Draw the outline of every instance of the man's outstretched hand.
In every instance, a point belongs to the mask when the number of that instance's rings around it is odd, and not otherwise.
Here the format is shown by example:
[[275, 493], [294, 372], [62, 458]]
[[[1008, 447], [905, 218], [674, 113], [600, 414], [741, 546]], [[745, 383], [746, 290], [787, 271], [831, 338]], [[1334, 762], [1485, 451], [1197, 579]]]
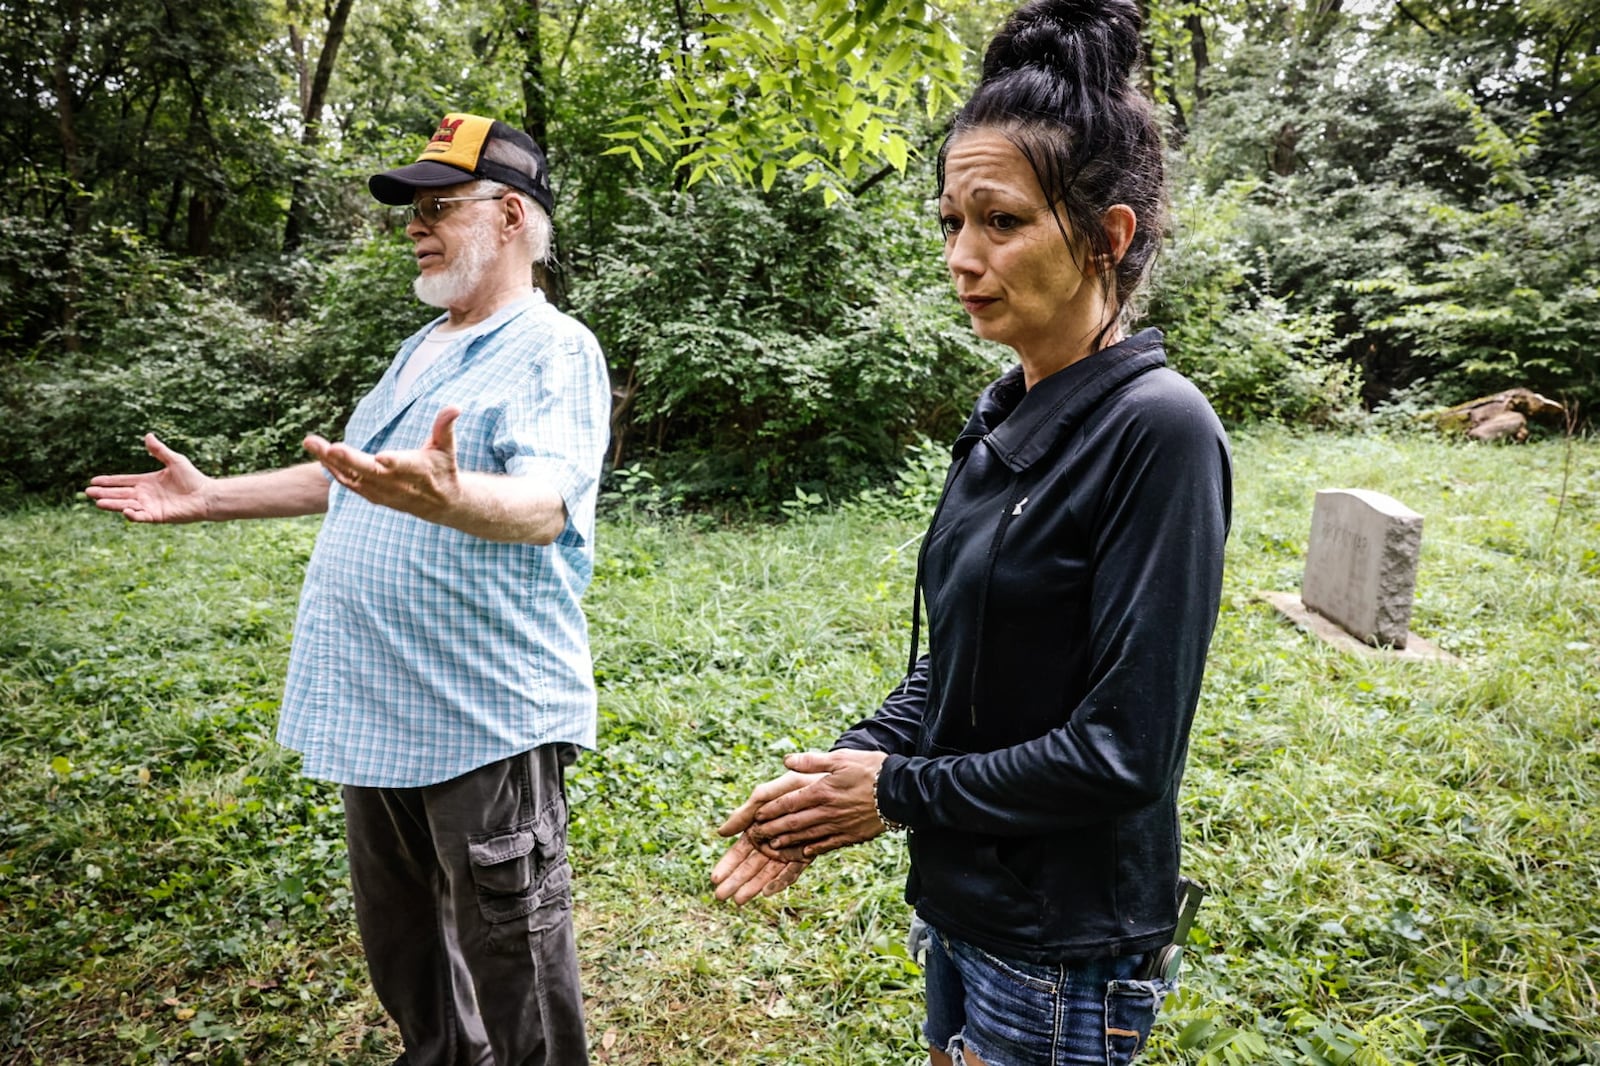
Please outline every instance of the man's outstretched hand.
[[789, 861], [772, 857], [760, 850], [749, 835], [740, 835], [711, 873], [715, 899], [730, 900], [740, 906], [759, 896], [769, 896], [785, 890], [794, 883], [809, 864], [810, 860]]
[[792, 753], [784, 761], [791, 772], [779, 781], [795, 776], [808, 779], [804, 787], [787, 789], [763, 802], [752, 814], [746, 833], [766, 854], [775, 858], [810, 860], [826, 852], [872, 839], [886, 830], [878, 814], [875, 799], [876, 778], [887, 755], [880, 751], [838, 749], [827, 752]]
[[119, 513], [129, 521], [148, 523], [183, 523], [201, 521], [209, 517], [206, 493], [213, 480], [199, 471], [185, 456], [171, 449], [150, 432], [143, 439], [146, 450], [163, 465], [161, 470], [140, 474], [103, 475], [92, 478], [85, 492], [98, 508]]
[[428, 439], [420, 448], [370, 454], [343, 443], [333, 443], [315, 434], [305, 437], [304, 446], [342, 486], [373, 503], [399, 510], [429, 521], [440, 522], [458, 505], [461, 494], [453, 426], [462, 409], [447, 406], [439, 412]]

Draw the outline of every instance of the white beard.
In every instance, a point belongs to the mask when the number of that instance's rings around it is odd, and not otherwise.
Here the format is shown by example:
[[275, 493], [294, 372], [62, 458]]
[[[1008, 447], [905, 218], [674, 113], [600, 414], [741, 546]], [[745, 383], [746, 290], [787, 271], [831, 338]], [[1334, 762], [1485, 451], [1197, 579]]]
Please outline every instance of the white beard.
[[496, 257], [495, 236], [496, 218], [488, 217], [473, 223], [472, 228], [457, 238], [454, 259], [445, 270], [431, 275], [419, 275], [413, 282], [414, 295], [427, 305], [445, 309], [464, 303], [478, 287]]

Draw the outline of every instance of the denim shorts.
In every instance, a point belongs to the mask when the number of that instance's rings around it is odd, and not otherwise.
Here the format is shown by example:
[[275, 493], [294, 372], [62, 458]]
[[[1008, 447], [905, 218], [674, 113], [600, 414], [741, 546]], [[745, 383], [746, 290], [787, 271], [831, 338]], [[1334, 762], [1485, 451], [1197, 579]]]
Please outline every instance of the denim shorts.
[[930, 1046], [946, 1050], [958, 1065], [965, 1047], [989, 1066], [1112, 1066], [1130, 1062], [1145, 1045], [1158, 1009], [1177, 983], [1164, 980], [1141, 980], [1135, 977], [1149, 957], [1140, 955], [1047, 965], [999, 958], [930, 927], [925, 970], [928, 1019], [923, 1032]]

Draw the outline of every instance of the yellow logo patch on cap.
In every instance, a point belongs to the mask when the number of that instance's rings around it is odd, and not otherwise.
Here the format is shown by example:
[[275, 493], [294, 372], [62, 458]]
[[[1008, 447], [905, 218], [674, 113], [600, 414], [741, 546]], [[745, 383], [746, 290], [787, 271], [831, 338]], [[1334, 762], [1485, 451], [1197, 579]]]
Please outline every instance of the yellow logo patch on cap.
[[417, 159], [418, 162], [428, 160], [449, 164], [473, 173], [477, 168], [481, 153], [493, 125], [492, 119], [461, 113], [450, 113], [445, 115], [436, 131]]

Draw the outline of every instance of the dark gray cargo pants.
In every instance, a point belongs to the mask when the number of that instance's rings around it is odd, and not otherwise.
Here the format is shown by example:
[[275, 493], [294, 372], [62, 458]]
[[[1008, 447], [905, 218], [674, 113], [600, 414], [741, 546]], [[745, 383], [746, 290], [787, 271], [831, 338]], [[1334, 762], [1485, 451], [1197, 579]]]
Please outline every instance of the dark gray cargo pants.
[[570, 870], [566, 856], [567, 809], [563, 773], [576, 754], [570, 745], [545, 746], [429, 787], [401, 789], [345, 787], [343, 793], [356, 916], [373, 986], [405, 1041], [404, 1066], [584, 1066], [588, 1061], [571, 909]]

